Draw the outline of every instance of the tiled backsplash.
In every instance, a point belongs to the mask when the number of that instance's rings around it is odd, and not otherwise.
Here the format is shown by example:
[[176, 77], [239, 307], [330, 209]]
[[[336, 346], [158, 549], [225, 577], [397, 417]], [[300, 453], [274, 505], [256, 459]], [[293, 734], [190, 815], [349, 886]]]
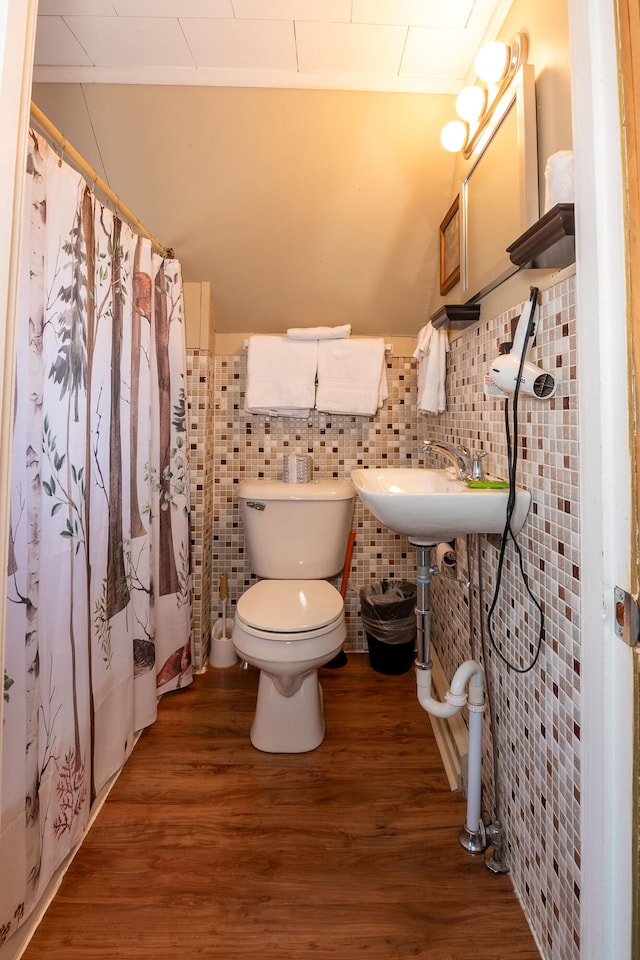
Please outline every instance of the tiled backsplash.
[[211, 593], [214, 574], [212, 567], [212, 547], [214, 504], [214, 476], [215, 472], [213, 439], [214, 429], [214, 392], [213, 357], [209, 350], [187, 350], [186, 383], [188, 418], [188, 431], [190, 450], [190, 484], [191, 490], [190, 523], [192, 583], [192, 625], [195, 668], [201, 669], [207, 658], [212, 624], [211, 611]]
[[[251, 415], [244, 412], [243, 403], [246, 363], [246, 356], [216, 357], [215, 446], [219, 454], [216, 458], [213, 564], [215, 568], [227, 569], [232, 603], [253, 581], [245, 554], [237, 494], [237, 481], [246, 477], [282, 478], [282, 457], [289, 453], [312, 454], [314, 476], [347, 478], [355, 466], [419, 462], [419, 446], [413, 398], [415, 375], [410, 358], [391, 358], [387, 361], [390, 397], [384, 411], [376, 418], [330, 415], [314, 411], [308, 421]], [[353, 521], [356, 539], [346, 600], [348, 638], [345, 649], [366, 652], [366, 641], [360, 624], [358, 589], [372, 581], [383, 578], [413, 578], [414, 566], [413, 550], [405, 538], [388, 534], [356, 500]], [[339, 588], [341, 579], [339, 575], [334, 582]]]
[[[557, 377], [558, 392], [550, 402], [521, 398], [519, 483], [533, 492], [532, 509], [519, 539], [529, 588], [544, 610], [547, 632], [537, 664], [529, 673], [518, 674], [501, 663], [484, 630], [496, 728], [499, 805], [508, 838], [512, 879], [545, 957], [573, 960], [579, 956], [580, 644], [579, 626], [580, 576], [579, 562], [575, 280], [570, 277], [542, 295], [539, 332], [532, 359]], [[447, 412], [435, 418], [416, 413], [416, 362], [408, 357], [388, 357], [389, 401], [374, 419], [313, 413], [309, 421], [248, 415], [243, 411], [246, 355], [204, 357], [190, 350], [190, 400], [193, 495], [204, 538], [212, 530], [210, 573], [207, 543], [199, 543], [199, 527], [194, 530], [194, 565], [201, 564], [202, 607], [206, 605], [206, 577], [211, 583], [212, 618], [219, 614], [218, 577], [226, 569], [232, 610], [239, 594], [254, 581], [245, 555], [236, 488], [240, 478], [254, 476], [280, 477], [285, 453], [311, 453], [316, 477], [348, 477], [355, 466], [422, 466], [420, 442], [423, 437], [453, 440], [487, 452], [486, 471], [506, 478], [506, 448], [502, 400], [484, 398], [483, 377], [500, 341], [510, 339], [511, 322], [522, 311], [521, 306], [480, 323], [452, 342], [448, 357]], [[389, 533], [356, 499], [353, 520], [356, 537], [347, 596], [348, 651], [366, 651], [366, 640], [360, 622], [358, 588], [378, 579], [415, 579], [415, 553], [407, 538]], [[537, 640], [537, 612], [521, 580], [517, 557], [509, 546], [503, 572], [503, 588], [494, 614], [496, 642], [506, 657], [525, 667]], [[471, 654], [468, 593], [463, 587], [433, 579], [433, 644], [448, 676]], [[480, 599], [486, 615], [495, 587], [499, 549], [492, 538], [471, 538], [473, 655], [480, 656]], [[485, 806], [492, 813], [494, 794], [490, 725], [486, 720], [483, 771]], [[195, 636], [205, 659], [209, 620], [202, 608]], [[465, 538], [456, 542], [461, 572], [467, 567]], [[483, 574], [481, 599], [478, 584], [478, 544]]]

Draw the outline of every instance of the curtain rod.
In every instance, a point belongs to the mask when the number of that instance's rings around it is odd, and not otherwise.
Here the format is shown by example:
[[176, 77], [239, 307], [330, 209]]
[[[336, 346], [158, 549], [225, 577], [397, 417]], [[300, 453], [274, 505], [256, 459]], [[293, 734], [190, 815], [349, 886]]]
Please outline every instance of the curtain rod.
[[37, 106], [32, 101], [30, 109], [31, 119], [54, 144], [61, 148], [62, 157], [66, 155], [83, 176], [89, 181], [93, 189], [97, 188], [116, 208], [116, 212], [145, 237], [150, 240], [155, 249], [165, 258], [174, 258], [173, 250], [162, 245], [149, 233], [139, 220], [122, 202], [92, 167], [86, 162], [82, 156], [66, 139], [63, 135]]

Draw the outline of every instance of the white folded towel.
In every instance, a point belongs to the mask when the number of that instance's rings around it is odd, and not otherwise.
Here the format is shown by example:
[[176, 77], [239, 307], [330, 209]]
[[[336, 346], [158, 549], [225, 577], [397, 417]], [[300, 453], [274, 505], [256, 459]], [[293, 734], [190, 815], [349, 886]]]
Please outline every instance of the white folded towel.
[[289, 328], [287, 331], [287, 337], [291, 339], [302, 340], [341, 339], [348, 338], [351, 333], [351, 324], [332, 327], [324, 326], [304, 328]]
[[318, 380], [316, 396], [316, 406], [319, 411], [343, 414], [373, 416], [389, 394], [387, 388], [384, 339], [380, 338], [348, 339], [320, 341], [318, 357]]
[[318, 357], [318, 341], [294, 341], [282, 336], [253, 335], [248, 340], [247, 377], [245, 396], [245, 408], [246, 412], [302, 418], [309, 416], [315, 400], [315, 385]]
[[436, 330], [430, 322], [419, 331], [416, 349], [412, 356], [418, 360], [418, 410], [431, 413], [440, 413], [446, 411], [446, 354], [449, 349], [449, 342], [447, 332]]

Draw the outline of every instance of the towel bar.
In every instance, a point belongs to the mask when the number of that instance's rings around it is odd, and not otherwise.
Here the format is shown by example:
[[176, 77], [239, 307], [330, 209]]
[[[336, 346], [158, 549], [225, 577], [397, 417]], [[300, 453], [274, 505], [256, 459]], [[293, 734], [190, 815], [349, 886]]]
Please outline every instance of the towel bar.
[[[385, 356], [393, 356], [393, 345], [385, 342]], [[246, 351], [248, 348], [248, 343], [249, 343], [248, 339], [243, 339], [242, 344], [242, 349]]]

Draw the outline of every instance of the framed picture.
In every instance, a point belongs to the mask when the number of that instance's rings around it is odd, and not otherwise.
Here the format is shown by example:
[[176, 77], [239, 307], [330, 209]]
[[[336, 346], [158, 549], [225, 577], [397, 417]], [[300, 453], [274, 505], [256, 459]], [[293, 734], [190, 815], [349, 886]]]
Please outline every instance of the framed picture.
[[460, 220], [459, 197], [457, 195], [440, 226], [440, 295], [446, 294], [460, 279]]

